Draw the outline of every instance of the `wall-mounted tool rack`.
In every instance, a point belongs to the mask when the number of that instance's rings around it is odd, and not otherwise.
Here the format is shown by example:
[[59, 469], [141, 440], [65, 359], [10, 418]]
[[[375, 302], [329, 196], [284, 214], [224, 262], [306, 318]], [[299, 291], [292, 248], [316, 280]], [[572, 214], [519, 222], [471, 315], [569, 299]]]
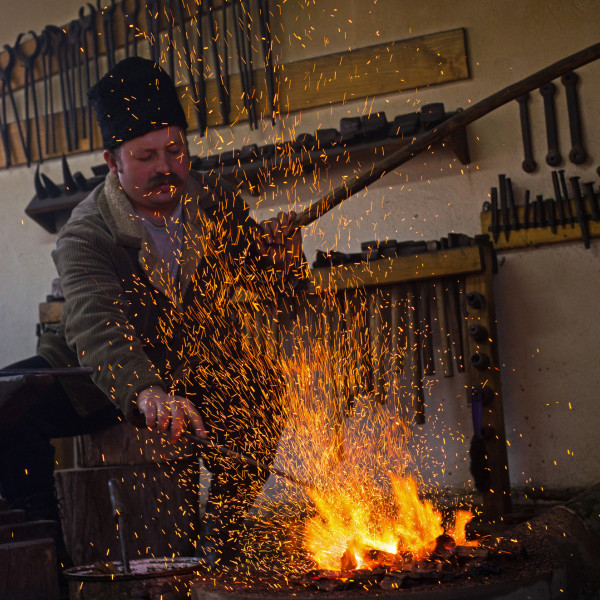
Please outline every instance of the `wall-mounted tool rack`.
[[495, 253], [488, 240], [471, 241], [470, 245], [403, 256], [385, 257], [355, 263], [311, 268], [309, 292], [292, 311], [269, 298], [262, 302], [256, 297], [239, 296], [249, 336], [257, 340], [257, 351], [269, 352], [280, 347], [283, 339], [308, 335], [312, 345], [320, 341], [331, 350], [322, 361], [331, 363], [323, 378], [332, 391], [323, 395], [323, 402], [331, 402], [332, 442], [343, 449], [343, 420], [351, 415], [358, 393], [376, 403], [387, 404], [401, 417], [418, 424], [429, 418], [425, 390], [429, 387], [430, 377], [449, 377], [462, 372], [466, 376], [465, 396], [473, 412], [474, 435], [483, 454], [472, 457], [473, 473], [477, 488], [482, 492], [484, 513], [491, 519], [510, 513], [511, 503], [495, 318], [493, 276], [496, 270]]
[[[382, 293], [384, 301], [390, 302], [396, 288], [400, 287], [401, 293], [416, 293], [415, 301], [423, 300], [427, 288], [437, 324], [441, 328], [442, 336], [438, 350], [444, 374], [449, 375], [447, 359], [453, 354], [460, 372], [461, 362], [467, 378], [469, 404], [480, 403], [475, 408], [481, 411], [480, 431], [475, 434], [483, 439], [487, 465], [477, 467], [486, 470], [475, 477], [483, 476], [489, 486], [484, 492], [484, 511], [491, 519], [511, 511], [510, 492], [497, 340], [493, 284], [493, 276], [496, 266], [494, 251], [489, 242], [471, 246], [447, 249], [409, 256], [382, 258], [365, 263], [313, 269], [312, 274], [315, 293], [334, 290], [337, 294], [360, 287], [375, 298]], [[427, 342], [420, 338], [412, 346], [409, 339], [406, 367], [415, 369], [414, 360], [421, 361], [422, 369], [427, 370]], [[423, 396], [422, 376], [427, 374], [421, 371], [411, 389], [412, 405], [416, 410], [417, 422], [426, 418], [427, 411]], [[451, 342], [451, 319], [448, 312], [454, 310], [459, 311], [460, 333], [463, 342], [462, 357], [456, 343]], [[422, 313], [412, 324], [420, 330], [416, 332], [406, 331], [405, 335], [423, 336]]]
[[481, 218], [482, 232], [492, 238], [494, 246], [497, 250], [517, 249], [566, 242], [582, 241], [585, 248], [589, 248], [591, 239], [600, 236], [600, 194], [594, 181], [581, 182], [579, 176], [566, 175], [563, 169], [551, 172], [554, 191], [553, 197], [549, 198], [541, 194], [531, 194], [529, 190], [517, 195], [524, 196], [523, 203], [516, 201], [511, 180], [504, 175], [499, 175], [499, 190], [492, 188], [489, 201], [484, 202]]
[[[466, 53], [465, 30], [458, 29], [282, 64], [275, 64], [273, 68], [275, 111], [271, 111], [268, 105], [269, 96], [261, 51], [261, 37], [257, 30], [252, 32], [256, 54], [253, 62], [254, 98], [258, 116], [265, 118], [316, 107], [448, 82], [469, 77]], [[41, 156], [38, 148], [35, 124], [29, 120], [31, 136], [28, 146], [30, 163], [100, 148], [100, 136], [94, 121], [91, 131], [83, 132], [86, 109], [78, 99], [72, 113], [67, 115], [60, 104], [58, 59], [53, 60], [46, 70], [55, 90], [52, 106], [46, 123], [42, 107], [46, 104], [45, 91], [46, 87], [40, 62], [37, 58], [33, 63], [33, 73], [38, 97]], [[228, 51], [231, 73], [229, 77], [230, 105], [226, 120], [222, 118], [217, 80], [213, 69], [212, 43], [204, 14], [203, 21], [204, 72], [206, 125], [212, 128], [225, 122], [234, 124], [247, 119], [248, 111], [244, 105], [241, 79], [237, 71], [235, 51], [232, 43]], [[161, 17], [158, 32], [149, 30], [154, 27], [153, 19], [148, 20], [145, 7], [141, 5], [134, 28], [138, 54], [148, 56], [157, 49], [150, 42], [154, 39], [160, 40], [160, 62], [168, 71], [169, 49], [175, 44], [177, 53], [181, 53], [181, 36], [176, 25], [170, 41], [165, 24], [164, 1], [156, 2]], [[191, 132], [198, 129], [196, 106], [184, 60], [180, 57], [175, 76], [182, 101], [187, 114]], [[28, 162], [16, 123], [11, 118], [12, 109], [8, 104], [7, 137], [10, 142], [10, 165], [24, 164]], [[125, 21], [120, 2], [110, 18], [114, 40], [116, 61], [125, 56]], [[97, 42], [100, 76], [106, 72], [108, 64], [101, 9], [99, 4], [92, 38]], [[197, 5], [189, 0], [183, 0], [184, 20], [190, 47], [197, 43]], [[18, 59], [10, 75], [11, 90], [16, 94], [25, 89], [25, 69]], [[24, 54], [33, 53], [35, 42], [25, 36], [21, 47]], [[67, 137], [65, 128], [69, 122], [78, 133], [76, 146]], [[76, 18], [72, 22], [58, 29], [67, 34], [82, 23]], [[233, 3], [227, 2], [228, 23], [233, 23]], [[8, 63], [9, 56], [6, 51], [0, 54], [0, 69]], [[192, 70], [195, 74], [195, 85], [199, 84], [198, 63], [192, 61]], [[260, 20], [252, 11], [258, 11], [257, 2], [249, 4], [254, 23]], [[0, 148], [0, 166], [8, 166], [4, 148]], [[82, 48], [78, 46], [78, 58], [85, 59]], [[215, 12], [224, 3], [214, 0]], [[26, 128], [21, 110], [21, 129]], [[93, 39], [88, 35], [87, 44], [91, 48]], [[95, 81], [92, 68], [91, 84]]]

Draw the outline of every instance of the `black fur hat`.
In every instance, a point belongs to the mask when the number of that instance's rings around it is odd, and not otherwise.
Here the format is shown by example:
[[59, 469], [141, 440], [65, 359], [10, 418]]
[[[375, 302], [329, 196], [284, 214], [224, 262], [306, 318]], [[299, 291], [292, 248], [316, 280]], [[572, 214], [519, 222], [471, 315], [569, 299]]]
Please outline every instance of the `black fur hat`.
[[139, 57], [130, 57], [119, 62], [107, 74], [88, 90], [88, 99], [95, 112], [100, 129], [104, 148], [111, 150], [128, 140], [141, 136], [151, 131], [170, 126], [178, 126], [187, 130], [187, 121], [173, 82], [169, 75], [155, 62]]

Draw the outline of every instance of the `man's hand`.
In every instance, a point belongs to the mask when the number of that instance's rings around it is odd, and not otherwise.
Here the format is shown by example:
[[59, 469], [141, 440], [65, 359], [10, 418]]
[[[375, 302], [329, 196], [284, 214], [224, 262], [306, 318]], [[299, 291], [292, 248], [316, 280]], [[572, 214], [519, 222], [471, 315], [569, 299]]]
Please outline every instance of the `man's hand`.
[[294, 227], [295, 212], [291, 211], [289, 214], [279, 213], [277, 217], [261, 222], [259, 226], [262, 232], [257, 239], [257, 245], [261, 254], [267, 257], [269, 263], [279, 270], [286, 272], [293, 265], [299, 263], [302, 252], [302, 240], [300, 230]]
[[138, 394], [137, 403], [138, 409], [144, 416], [148, 427], [152, 428], [156, 427], [160, 433], [170, 432], [169, 440], [173, 443], [177, 441], [185, 430], [188, 422], [192, 425], [194, 431], [199, 437], [206, 438], [206, 432], [202, 419], [190, 401], [185, 398], [168, 394], [158, 386], [153, 386], [142, 391]]

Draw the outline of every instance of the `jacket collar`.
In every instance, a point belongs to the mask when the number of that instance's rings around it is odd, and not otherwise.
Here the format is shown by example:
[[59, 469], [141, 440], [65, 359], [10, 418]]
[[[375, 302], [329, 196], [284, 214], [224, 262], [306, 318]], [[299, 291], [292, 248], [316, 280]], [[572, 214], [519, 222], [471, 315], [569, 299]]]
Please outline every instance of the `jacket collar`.
[[173, 300], [176, 304], [180, 303], [200, 264], [204, 255], [202, 241], [207, 232], [206, 221], [213, 202], [208, 188], [202, 185], [200, 180], [191, 174], [182, 199], [183, 207], [184, 235], [179, 280], [176, 288], [169, 284], [169, 278], [157, 253], [155, 246], [143, 225], [136, 217], [134, 208], [121, 186], [117, 176], [110, 172], [106, 178], [104, 188], [100, 193], [98, 203], [100, 211], [116, 242], [121, 245], [139, 249], [138, 262], [154, 287]]

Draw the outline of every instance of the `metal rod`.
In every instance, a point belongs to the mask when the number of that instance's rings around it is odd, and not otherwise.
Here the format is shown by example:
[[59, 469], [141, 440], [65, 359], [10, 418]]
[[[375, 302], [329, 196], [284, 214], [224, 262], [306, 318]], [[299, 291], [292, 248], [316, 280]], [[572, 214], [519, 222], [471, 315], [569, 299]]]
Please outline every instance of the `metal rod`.
[[210, 449], [223, 456], [226, 456], [259, 469], [263, 471], [268, 472], [283, 478], [291, 482], [311, 490], [317, 490], [316, 486], [272, 466], [256, 460], [248, 456], [238, 453], [223, 446], [216, 444], [208, 439], [202, 438], [194, 434], [186, 432], [182, 434], [182, 438], [198, 444]]

